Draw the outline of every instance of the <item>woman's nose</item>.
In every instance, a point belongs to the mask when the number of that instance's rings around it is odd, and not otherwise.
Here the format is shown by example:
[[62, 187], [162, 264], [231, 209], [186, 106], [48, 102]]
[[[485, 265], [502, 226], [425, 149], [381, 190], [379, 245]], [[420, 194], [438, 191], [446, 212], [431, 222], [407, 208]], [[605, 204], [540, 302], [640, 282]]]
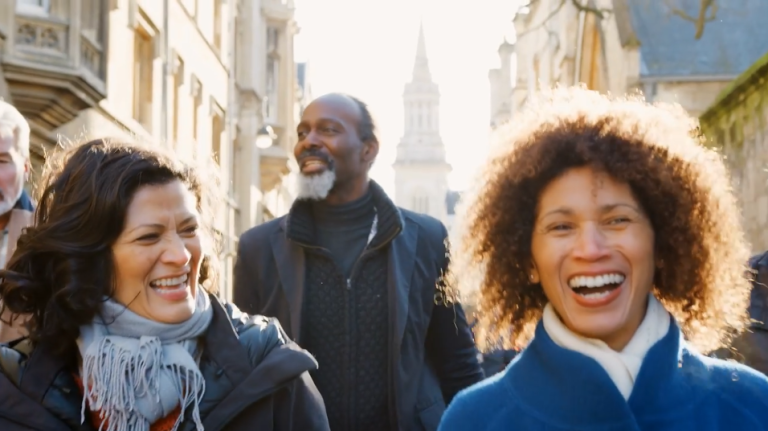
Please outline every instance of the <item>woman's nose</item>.
[[169, 242], [167, 247], [162, 256], [163, 261], [170, 264], [174, 264], [180, 266], [186, 265], [191, 260], [191, 254], [182, 238], [178, 236], [174, 236]]
[[605, 238], [602, 232], [594, 226], [587, 226], [581, 230], [578, 236], [575, 249], [575, 256], [587, 260], [596, 260], [602, 258], [607, 254], [608, 250], [605, 243]]

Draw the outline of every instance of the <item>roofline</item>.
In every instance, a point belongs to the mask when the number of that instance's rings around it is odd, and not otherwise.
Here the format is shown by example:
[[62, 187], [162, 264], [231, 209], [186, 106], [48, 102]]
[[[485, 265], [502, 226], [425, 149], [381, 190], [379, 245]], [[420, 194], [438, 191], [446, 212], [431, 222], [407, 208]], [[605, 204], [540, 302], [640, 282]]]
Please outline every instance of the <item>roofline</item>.
[[727, 75], [660, 75], [656, 76], [652, 75], [648, 76], [641, 76], [639, 80], [642, 83], [646, 83], [650, 84], [664, 82], [696, 82], [719, 81], [724, 81], [728, 82], [732, 81], [738, 77], [738, 75], [729, 74]]
[[768, 77], [768, 53], [766, 53], [737, 78], [717, 96], [714, 102], [707, 108], [705, 112], [700, 115], [700, 119], [704, 121], [717, 114], [716, 113], [728, 104], [741, 93], [742, 90], [754, 84], [755, 80], [758, 80], [763, 77]]
[[622, 47], [627, 48], [640, 47], [640, 42], [631, 21], [629, 6], [627, 0], [613, 0], [613, 10], [620, 41]]

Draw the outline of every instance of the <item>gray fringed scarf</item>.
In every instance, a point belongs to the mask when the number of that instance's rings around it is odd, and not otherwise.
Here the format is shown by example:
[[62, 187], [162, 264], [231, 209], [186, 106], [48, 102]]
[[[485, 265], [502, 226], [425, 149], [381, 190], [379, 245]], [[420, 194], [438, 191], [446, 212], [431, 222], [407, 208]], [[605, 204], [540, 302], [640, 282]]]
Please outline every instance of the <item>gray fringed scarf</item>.
[[193, 416], [198, 431], [203, 430], [198, 408], [205, 389], [205, 383], [197, 364], [200, 353], [197, 338], [205, 333], [212, 319], [213, 313], [208, 295], [199, 288], [196, 295], [196, 309], [191, 318], [184, 322], [176, 324], [159, 323], [139, 316], [113, 300], [105, 301], [102, 310], [102, 317], [97, 317], [91, 325], [81, 327], [77, 342], [82, 359], [81, 376], [85, 393], [83, 401], [81, 416], [85, 422], [86, 404], [91, 410], [100, 412], [100, 417], [107, 422], [106, 431], [148, 431], [153, 423], [171, 413], [177, 406], [181, 405], [181, 413], [174, 426], [175, 431], [183, 419], [185, 409], [192, 404]]

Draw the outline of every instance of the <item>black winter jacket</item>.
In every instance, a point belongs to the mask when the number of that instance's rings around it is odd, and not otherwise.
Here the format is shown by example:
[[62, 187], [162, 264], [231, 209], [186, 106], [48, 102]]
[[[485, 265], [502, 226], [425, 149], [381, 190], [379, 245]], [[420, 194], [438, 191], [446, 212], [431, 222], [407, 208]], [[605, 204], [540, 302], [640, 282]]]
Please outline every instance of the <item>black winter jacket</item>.
[[[392, 431], [436, 431], [446, 406], [457, 392], [482, 380], [483, 374], [479, 364], [474, 340], [461, 305], [446, 306], [439, 299], [438, 283], [448, 264], [446, 228], [435, 218], [396, 207], [379, 185], [372, 180], [369, 184], [378, 219], [376, 234], [361, 258], [381, 252], [386, 254], [386, 291], [381, 294], [387, 306], [387, 349], [388, 421]], [[244, 233], [239, 242], [238, 257], [234, 272], [233, 301], [245, 311], [277, 317], [285, 327], [288, 334], [300, 344], [304, 345], [302, 330], [306, 317], [305, 300], [309, 258], [307, 250], [313, 242], [314, 223], [304, 201], [296, 201], [288, 215], [257, 226]]]
[[[329, 430], [323, 402], [307, 372], [318, 367], [314, 358], [288, 339], [277, 320], [243, 314], [234, 305], [225, 305], [212, 295], [213, 320], [203, 339], [204, 352], [200, 362], [200, 369], [205, 379], [206, 390], [199, 408], [205, 431], [274, 430], [299, 431]], [[81, 408], [82, 396], [70, 370], [62, 359], [51, 353], [44, 344], [33, 346], [29, 340], [23, 339], [14, 343], [0, 346], [0, 430], [7, 431], [96, 431], [88, 420], [81, 424]], [[188, 409], [179, 431], [191, 431], [196, 428], [190, 417], [192, 409]]]
[[749, 310], [749, 314], [752, 322], [748, 330], [735, 339], [732, 344], [733, 350], [725, 352], [718, 352], [718, 356], [733, 359], [768, 375], [768, 252], [764, 252], [751, 258], [749, 264], [754, 277]]

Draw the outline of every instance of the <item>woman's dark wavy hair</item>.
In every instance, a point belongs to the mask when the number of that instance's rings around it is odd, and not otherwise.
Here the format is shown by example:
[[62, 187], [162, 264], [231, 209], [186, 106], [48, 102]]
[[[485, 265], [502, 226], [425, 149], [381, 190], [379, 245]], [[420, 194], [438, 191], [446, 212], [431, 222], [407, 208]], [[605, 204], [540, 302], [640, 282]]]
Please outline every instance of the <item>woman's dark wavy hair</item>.
[[613, 98], [579, 88], [555, 89], [535, 100], [502, 131], [498, 152], [483, 170], [475, 189], [462, 204], [463, 218], [452, 253], [452, 263], [447, 278], [451, 291], [478, 292], [476, 336], [481, 347], [523, 348], [530, 339], [547, 301], [541, 285], [531, 283], [529, 277], [532, 262], [531, 241], [540, 193], [553, 180], [571, 168], [590, 166], [628, 184], [650, 219], [655, 233], [655, 258], [662, 263], [655, 275], [653, 293], [677, 319], [689, 341], [705, 352], [727, 345], [731, 338], [745, 327], [751, 285], [745, 275], [749, 249], [742, 230], [739, 212], [726, 169], [719, 155], [704, 146], [696, 122], [678, 106], [646, 104], [639, 97]]
[[[111, 247], [123, 230], [128, 206], [138, 189], [147, 185], [162, 185], [179, 180], [196, 195], [198, 209], [205, 219], [209, 206], [207, 193], [194, 170], [175, 160], [173, 155], [141, 145], [113, 140], [99, 139], [71, 148], [48, 158], [34, 224], [19, 237], [17, 248], [6, 269], [0, 272], [0, 296], [5, 307], [15, 316], [20, 314], [29, 315], [28, 329], [34, 342], [45, 342], [56, 352], [65, 353], [74, 348], [80, 326], [90, 323], [98, 313], [105, 296], [112, 298], [115, 284], [115, 272]], [[210, 291], [216, 283], [215, 251], [203, 259], [200, 280]]]

